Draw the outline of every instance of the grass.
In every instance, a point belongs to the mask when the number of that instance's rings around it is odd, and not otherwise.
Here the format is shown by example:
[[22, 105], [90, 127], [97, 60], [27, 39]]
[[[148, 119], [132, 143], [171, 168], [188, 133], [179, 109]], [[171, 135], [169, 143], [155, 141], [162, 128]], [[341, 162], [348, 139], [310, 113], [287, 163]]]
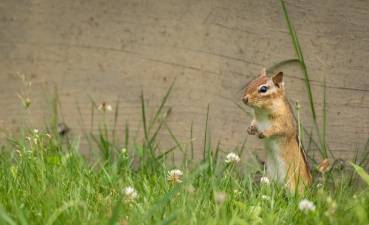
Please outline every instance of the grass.
[[[242, 172], [240, 163], [225, 164], [223, 154], [216, 159], [214, 154], [207, 155], [205, 160], [196, 164], [191, 160], [186, 161], [179, 167], [184, 173], [181, 184], [168, 181], [168, 171], [176, 167], [167, 167], [165, 157], [159, 158], [144, 157], [137, 152], [151, 151], [147, 145], [114, 152], [114, 159], [102, 164], [92, 164], [79, 153], [78, 138], [68, 146], [59, 138], [44, 132], [27, 131], [24, 138], [11, 139], [3, 149], [0, 160], [0, 218], [1, 224], [361, 224], [365, 225], [369, 223], [369, 185], [358, 189], [356, 185], [349, 185], [347, 171], [334, 170], [330, 171], [336, 178], [333, 183], [326, 174], [319, 178], [320, 188], [316, 184], [303, 196], [294, 195], [287, 192], [278, 184], [261, 184], [254, 180], [254, 170], [250, 168]], [[298, 206], [302, 198], [307, 198], [316, 205], [316, 210], [308, 213], [301, 212]], [[131, 199], [124, 193], [123, 188], [133, 186], [138, 194], [137, 198]], [[355, 166], [367, 183], [368, 175], [359, 167]], [[359, 180], [354, 180], [357, 185]]]
[[[206, 113], [201, 162], [194, 161], [193, 131], [191, 123], [191, 143], [187, 146], [182, 144], [165, 120], [172, 110], [165, 106], [174, 85], [173, 83], [152, 117], [148, 116], [143, 92], [141, 96], [142, 142], [131, 137], [128, 122], [125, 126], [124, 143], [120, 144], [117, 135], [118, 101], [114, 111], [106, 110], [95, 111], [99, 106], [92, 99], [91, 116], [91, 127], [98, 126], [98, 133], [93, 133], [83, 129], [84, 136], [87, 140], [91, 149], [96, 149], [95, 160], [86, 160], [79, 150], [79, 138], [58, 134], [58, 109], [60, 105], [56, 96], [52, 103], [53, 114], [49, 125], [42, 132], [26, 128], [26, 120], [23, 130], [16, 136], [9, 135], [7, 141], [3, 143], [0, 158], [0, 224], [47, 224], [105, 224], [109, 225], [118, 224], [292, 224], [369, 224], [369, 176], [361, 166], [354, 164], [342, 167], [337, 160], [328, 172], [320, 173], [314, 169], [315, 182], [309, 190], [303, 195], [289, 193], [280, 185], [273, 182], [266, 184], [260, 183], [260, 177], [264, 174], [262, 166], [255, 162], [225, 163], [226, 156], [220, 146], [212, 144], [208, 123], [211, 119], [209, 106]], [[309, 144], [305, 147], [310, 148], [311, 143], [317, 146], [323, 159], [328, 157], [329, 150], [325, 137], [327, 131], [326, 124], [327, 117], [325, 96], [323, 96], [323, 127], [319, 128], [307, 69], [294, 27], [289, 19], [286, 5], [281, 1], [283, 10], [289, 29], [293, 45], [298, 58], [286, 60], [275, 65], [269, 71], [286, 64], [298, 62], [303, 72], [308, 93], [315, 129], [319, 139], [315, 141], [299, 122], [299, 129], [309, 135]], [[158, 134], [165, 129], [173, 140], [173, 145], [167, 149], [160, 149]], [[315, 205], [315, 210], [308, 212], [301, 211], [298, 206], [303, 199], [307, 199]], [[168, 178], [170, 169], [180, 169], [184, 176]], [[175, 162], [169, 163], [175, 151], [183, 155], [181, 163]], [[241, 156], [246, 149], [246, 138], [235, 152]], [[108, 127], [107, 113], [114, 113], [113, 126]], [[25, 96], [20, 98], [27, 111], [30, 105]], [[97, 113], [103, 113], [103, 121], [94, 121]], [[359, 164], [363, 165], [369, 154], [365, 151]], [[132, 187], [137, 196], [132, 193], [127, 193], [127, 187]], [[369, 138], [365, 150], [369, 148]], [[85, 122], [81, 116], [81, 125]]]

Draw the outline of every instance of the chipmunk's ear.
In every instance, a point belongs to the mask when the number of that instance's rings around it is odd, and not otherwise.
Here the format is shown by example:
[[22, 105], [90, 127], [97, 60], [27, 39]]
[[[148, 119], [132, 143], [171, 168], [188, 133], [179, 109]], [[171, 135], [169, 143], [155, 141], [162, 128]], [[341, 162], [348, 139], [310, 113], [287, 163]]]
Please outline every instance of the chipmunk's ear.
[[274, 84], [278, 87], [281, 87], [282, 86], [283, 78], [283, 72], [278, 72], [278, 73], [272, 76], [272, 80]]

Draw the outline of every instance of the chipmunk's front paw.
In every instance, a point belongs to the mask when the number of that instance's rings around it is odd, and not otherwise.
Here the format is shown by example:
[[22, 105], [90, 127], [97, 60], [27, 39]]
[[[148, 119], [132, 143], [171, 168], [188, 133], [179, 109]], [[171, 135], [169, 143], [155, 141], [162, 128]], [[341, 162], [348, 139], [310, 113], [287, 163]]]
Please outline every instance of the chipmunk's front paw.
[[266, 137], [264, 133], [262, 132], [261, 131], [258, 135], [259, 139], [262, 139]]
[[248, 134], [251, 135], [256, 135], [257, 134], [257, 130], [256, 126], [252, 125], [248, 127], [247, 130]]

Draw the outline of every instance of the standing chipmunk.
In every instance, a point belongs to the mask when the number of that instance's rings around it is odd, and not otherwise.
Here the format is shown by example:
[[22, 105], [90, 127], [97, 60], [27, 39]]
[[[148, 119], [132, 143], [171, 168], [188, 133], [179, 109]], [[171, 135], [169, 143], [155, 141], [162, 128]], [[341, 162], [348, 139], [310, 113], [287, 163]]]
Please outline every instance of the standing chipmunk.
[[283, 80], [283, 73], [279, 72], [271, 77], [268, 77], [264, 68], [262, 74], [248, 84], [243, 97], [243, 102], [254, 109], [254, 118], [247, 130], [248, 134], [253, 135], [257, 134], [259, 138], [263, 140], [265, 148], [267, 152], [267, 158], [266, 163], [268, 176], [273, 179], [285, 184], [293, 192], [298, 191], [303, 193], [305, 186], [312, 184], [312, 178], [307, 160], [305, 154], [299, 141], [297, 125], [294, 115], [286, 97]]

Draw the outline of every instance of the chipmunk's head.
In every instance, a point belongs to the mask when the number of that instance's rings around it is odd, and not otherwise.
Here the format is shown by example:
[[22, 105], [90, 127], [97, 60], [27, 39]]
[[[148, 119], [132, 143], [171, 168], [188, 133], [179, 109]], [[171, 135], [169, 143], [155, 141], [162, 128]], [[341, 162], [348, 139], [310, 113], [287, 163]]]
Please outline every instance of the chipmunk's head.
[[254, 108], [268, 108], [273, 105], [272, 103], [278, 98], [284, 97], [284, 95], [283, 72], [279, 72], [271, 77], [267, 77], [265, 69], [263, 69], [262, 73], [256, 78], [249, 83], [246, 88], [244, 95], [242, 99], [245, 104], [250, 106]]

